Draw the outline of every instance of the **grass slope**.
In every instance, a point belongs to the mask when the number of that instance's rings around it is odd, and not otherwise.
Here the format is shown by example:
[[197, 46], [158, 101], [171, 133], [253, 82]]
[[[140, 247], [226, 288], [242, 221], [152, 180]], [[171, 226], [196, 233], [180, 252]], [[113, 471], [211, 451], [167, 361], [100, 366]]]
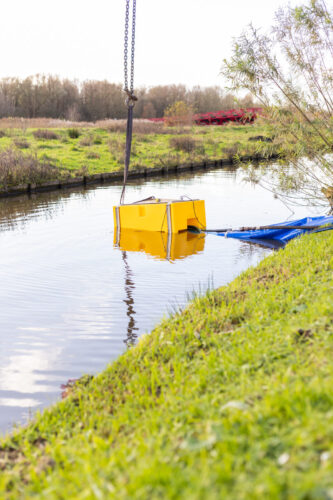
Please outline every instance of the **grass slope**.
[[162, 322], [156, 329], [94, 379], [81, 383], [67, 399], [46, 411], [27, 427], [4, 439], [0, 446], [0, 498], [79, 499], [145, 499], [149, 498], [188, 499], [329, 499], [333, 498], [333, 276], [333, 232], [302, 237], [265, 259], [259, 266], [246, 272], [229, 285], [196, 299], [182, 312]]

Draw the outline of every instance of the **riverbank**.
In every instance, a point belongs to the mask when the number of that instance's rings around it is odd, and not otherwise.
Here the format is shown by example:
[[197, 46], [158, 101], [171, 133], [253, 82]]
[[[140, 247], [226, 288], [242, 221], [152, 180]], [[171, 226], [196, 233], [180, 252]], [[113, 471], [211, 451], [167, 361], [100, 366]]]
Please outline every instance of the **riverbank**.
[[88, 377], [70, 391], [69, 397], [46, 411], [25, 429], [19, 429], [0, 443], [0, 491], [3, 498], [155, 498], [223, 498], [329, 498], [333, 487], [332, 471], [333, 451], [333, 367], [331, 362], [333, 347], [332, 253], [333, 232], [302, 237], [265, 259], [259, 266], [244, 273], [229, 285], [194, 300], [185, 310], [166, 320], [92, 381]]
[[[125, 121], [110, 120], [92, 125], [73, 126], [46, 128], [25, 128], [34, 122], [23, 123], [22, 128], [10, 128], [7, 121], [3, 123], [8, 128], [0, 128], [0, 195], [12, 195], [44, 190], [50, 190], [112, 180], [117, 181], [121, 179], [123, 170], [125, 137]], [[217, 162], [231, 165], [237, 157], [247, 160], [277, 157], [281, 152], [281, 147], [270, 138], [270, 132], [265, 124], [200, 127], [165, 127], [164, 124], [139, 120], [135, 122], [131, 164], [131, 175], [136, 178], [180, 169], [201, 168]], [[273, 142], [262, 142], [262, 138]], [[265, 143], [265, 153], [261, 150]]]
[[[70, 178], [60, 179], [53, 181], [49, 181], [38, 183], [30, 183], [8, 187], [0, 191], [0, 198], [4, 198], [26, 194], [31, 194], [41, 192], [55, 191], [63, 189], [71, 189], [82, 186], [102, 184], [117, 184], [122, 183], [124, 175], [122, 170], [113, 172], [106, 172], [98, 174], [78, 176]], [[225, 167], [230, 167], [234, 165], [239, 165], [239, 162], [248, 162], [255, 163], [278, 159], [280, 155], [272, 154], [268, 157], [257, 154], [254, 156], [243, 156], [236, 158], [231, 157], [217, 160], [210, 160], [194, 163], [177, 164], [151, 168], [130, 169], [128, 173], [128, 179], [145, 179], [151, 177], [157, 177], [191, 171], [197, 171]]]

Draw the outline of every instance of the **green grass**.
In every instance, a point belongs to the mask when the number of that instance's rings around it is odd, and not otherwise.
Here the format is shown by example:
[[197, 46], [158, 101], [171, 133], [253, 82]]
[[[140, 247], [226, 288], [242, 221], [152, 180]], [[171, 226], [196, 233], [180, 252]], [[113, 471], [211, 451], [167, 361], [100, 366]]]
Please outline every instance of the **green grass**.
[[185, 310], [165, 320], [153, 331], [99, 375], [78, 384], [67, 399], [47, 410], [25, 429], [20, 429], [0, 443], [0, 498], [79, 499], [245, 499], [333, 499], [333, 251], [333, 231], [300, 238], [267, 258], [257, 267], [247, 271], [229, 285], [194, 300]]
[[[124, 155], [125, 133], [111, 132], [106, 129], [89, 127], [91, 128], [79, 128], [80, 136], [74, 139], [69, 137], [68, 128], [55, 128], [51, 130], [58, 135], [58, 139], [50, 139], [36, 138], [33, 133], [38, 129], [7, 129], [4, 136], [0, 138], [0, 151], [8, 148], [21, 149], [23, 153], [37, 155], [38, 159], [46, 161], [59, 167], [59, 171], [62, 175], [66, 172], [73, 176], [83, 173], [92, 174], [115, 171], [123, 168]], [[175, 130], [170, 128], [170, 133], [140, 133], [134, 134], [132, 150], [131, 168], [142, 167], [153, 167], [208, 159], [212, 160], [232, 156], [237, 153], [244, 154], [253, 154], [258, 150], [259, 144], [255, 142], [249, 142], [248, 137], [262, 135], [269, 135], [266, 125], [255, 124], [244, 126], [240, 125], [217, 127], [190, 127], [179, 133], [180, 136], [190, 135], [195, 138], [196, 144], [194, 150], [190, 153], [179, 151], [172, 147], [171, 140], [175, 135]]]

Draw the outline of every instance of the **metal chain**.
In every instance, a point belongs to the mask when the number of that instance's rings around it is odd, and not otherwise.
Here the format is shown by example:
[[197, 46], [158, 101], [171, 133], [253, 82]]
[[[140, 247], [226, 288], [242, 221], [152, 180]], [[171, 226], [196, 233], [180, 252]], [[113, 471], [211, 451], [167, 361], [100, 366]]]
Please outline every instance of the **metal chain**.
[[125, 26], [124, 45], [124, 90], [128, 92], [128, 64], [127, 66], [128, 58], [128, 39], [129, 19], [129, 6], [130, 0], [126, 0], [125, 22]]
[[130, 79], [130, 90], [128, 87], [128, 47], [129, 25], [129, 20], [130, 0], [126, 0], [125, 21], [124, 51], [124, 89], [128, 96], [134, 96], [134, 66], [135, 44], [135, 37], [136, 15], [136, 0], [132, 0], [133, 2], [132, 17], [132, 26], [131, 49], [131, 56]]
[[124, 90], [127, 95], [127, 99], [126, 102], [128, 110], [126, 137], [125, 154], [124, 177], [122, 190], [120, 198], [120, 206], [124, 203], [125, 192], [128, 173], [130, 162], [133, 125], [133, 111], [134, 105], [138, 98], [134, 94], [134, 63], [135, 41], [136, 8], [136, 0], [132, 0], [133, 4], [132, 19], [131, 55], [130, 70], [130, 90], [128, 87], [128, 46], [129, 22], [130, 0], [126, 0], [125, 23], [124, 50]]
[[135, 43], [135, 36], [136, 16], [136, 0], [133, 0], [132, 24], [132, 30], [131, 51], [131, 73], [130, 88], [130, 92], [133, 96], [134, 88], [134, 63]]

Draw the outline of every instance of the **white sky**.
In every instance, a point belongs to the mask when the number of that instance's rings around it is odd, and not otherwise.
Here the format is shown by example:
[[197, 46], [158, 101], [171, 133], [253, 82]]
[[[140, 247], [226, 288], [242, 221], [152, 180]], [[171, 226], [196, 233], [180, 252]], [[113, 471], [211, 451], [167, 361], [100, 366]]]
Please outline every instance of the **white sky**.
[[[23, 77], [38, 73], [53, 74], [74, 79], [107, 79], [113, 82], [123, 82], [123, 40], [125, 0], [2, 0], [0, 23], [0, 77], [13, 76]], [[219, 74], [222, 59], [229, 56], [232, 38], [238, 36], [246, 25], [252, 22], [257, 26], [266, 28], [270, 26], [277, 8], [288, 3], [294, 5], [305, 2], [300, 0], [207, 0], [137, 0], [137, 37], [135, 71], [135, 86], [180, 83], [190, 86], [198, 84], [205, 86], [224, 84]]]

